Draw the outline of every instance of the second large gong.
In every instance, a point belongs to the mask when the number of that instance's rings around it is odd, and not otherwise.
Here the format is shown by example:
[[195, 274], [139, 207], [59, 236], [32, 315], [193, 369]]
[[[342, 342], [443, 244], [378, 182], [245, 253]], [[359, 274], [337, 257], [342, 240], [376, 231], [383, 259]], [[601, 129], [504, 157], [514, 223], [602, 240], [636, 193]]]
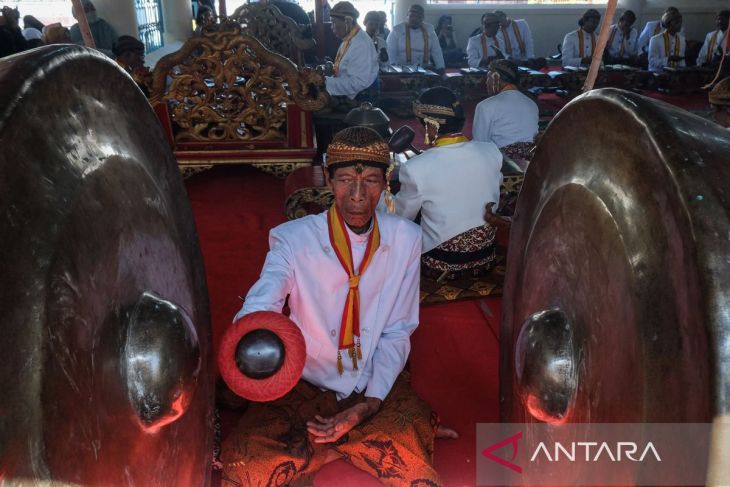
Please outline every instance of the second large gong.
[[672, 106], [620, 90], [596, 90], [573, 101], [554, 119], [540, 143], [526, 176], [514, 218], [507, 266], [501, 334], [501, 416], [503, 422], [594, 423], [626, 422], [707, 423], [730, 411], [730, 349], [730, 315], [727, 303], [730, 292], [730, 222], [728, 218], [730, 178], [730, 135], [715, 124]]

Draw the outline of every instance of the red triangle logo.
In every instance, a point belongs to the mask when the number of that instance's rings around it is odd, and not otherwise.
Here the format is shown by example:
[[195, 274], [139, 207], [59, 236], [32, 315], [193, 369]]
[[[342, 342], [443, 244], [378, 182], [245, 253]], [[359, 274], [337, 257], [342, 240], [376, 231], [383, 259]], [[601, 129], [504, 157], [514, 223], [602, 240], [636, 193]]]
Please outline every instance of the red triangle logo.
[[[518, 449], [518, 441], [523, 438], [523, 433], [519, 432], [486, 448], [482, 451], [482, 455], [491, 460], [520, 474], [522, 473], [522, 468], [512, 462], [517, 457]], [[512, 445], [512, 457], [510, 461], [504, 459], [493, 454], [493, 452], [502, 448], [510, 444]]]

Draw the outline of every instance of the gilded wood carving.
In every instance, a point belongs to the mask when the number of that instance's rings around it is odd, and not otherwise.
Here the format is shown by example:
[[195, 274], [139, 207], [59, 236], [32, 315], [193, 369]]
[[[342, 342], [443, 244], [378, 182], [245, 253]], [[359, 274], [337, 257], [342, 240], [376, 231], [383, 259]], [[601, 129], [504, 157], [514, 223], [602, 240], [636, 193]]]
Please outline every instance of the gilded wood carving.
[[295, 54], [315, 47], [315, 42], [307, 28], [297, 23], [289, 17], [285, 15], [275, 6], [263, 3], [249, 3], [241, 6], [235, 10], [230, 19], [240, 23], [246, 33], [256, 38], [269, 49], [281, 55], [292, 59], [299, 56]]
[[243, 141], [286, 140], [287, 103], [295, 103], [304, 110], [311, 111], [322, 109], [328, 102], [323, 75], [310, 70], [300, 72], [290, 60], [267, 49], [254, 37], [242, 33], [240, 25], [230, 21], [206, 26], [202, 34], [189, 39], [180, 50], [164, 57], [158, 62], [153, 73], [150, 103], [166, 103], [173, 123], [176, 141]]

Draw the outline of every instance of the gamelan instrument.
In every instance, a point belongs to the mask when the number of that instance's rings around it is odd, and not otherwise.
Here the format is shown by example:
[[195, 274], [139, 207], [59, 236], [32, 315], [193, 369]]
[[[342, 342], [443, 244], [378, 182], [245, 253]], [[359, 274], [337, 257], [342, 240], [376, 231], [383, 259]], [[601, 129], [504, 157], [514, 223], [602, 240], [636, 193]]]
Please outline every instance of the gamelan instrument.
[[4, 261], [0, 278], [0, 383], [4, 389], [0, 403], [0, 478], [13, 484], [48, 482], [79, 485], [209, 485], [210, 478], [213, 408], [209, 312], [204, 268], [190, 205], [173, 155], [150, 105], [132, 79], [114, 61], [86, 47], [51, 45], [0, 60], [0, 105], [4, 107], [0, 120], [0, 249]]
[[[730, 133], [711, 122], [664, 103], [616, 89], [594, 90], [572, 101], [553, 120], [538, 145], [523, 184], [513, 219], [502, 308], [500, 386], [501, 420], [508, 423], [528, 423], [528, 427], [540, 423], [717, 423], [730, 421], [730, 316], [727, 312], [727, 298], [730, 294], [730, 201], [727, 196], [730, 185]], [[713, 461], [727, 461], [730, 439], [726, 435], [713, 444]]]

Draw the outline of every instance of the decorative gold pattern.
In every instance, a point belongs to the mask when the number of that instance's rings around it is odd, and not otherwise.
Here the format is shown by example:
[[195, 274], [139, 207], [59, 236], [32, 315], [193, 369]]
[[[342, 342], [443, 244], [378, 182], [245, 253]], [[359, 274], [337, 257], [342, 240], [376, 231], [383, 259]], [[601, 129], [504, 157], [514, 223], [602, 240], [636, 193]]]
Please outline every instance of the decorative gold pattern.
[[312, 111], [321, 109], [327, 105], [329, 97], [324, 89], [324, 77], [315, 71], [300, 72], [290, 60], [266, 49], [258, 40], [241, 32], [239, 24], [224, 20], [223, 24], [207, 26], [203, 33], [188, 40], [179, 51], [163, 57], [157, 64], [153, 73], [151, 103], [162, 102], [167, 103], [175, 134], [175, 141], [245, 141], [286, 140], [287, 104], [295, 103], [304, 110]]
[[420, 301], [421, 305], [437, 304], [446, 302], [473, 299], [479, 299], [484, 297], [501, 295], [504, 282], [505, 270], [504, 265], [506, 249], [497, 246], [496, 251], [495, 265], [486, 275], [470, 278], [463, 277], [456, 280], [441, 282], [429, 277], [426, 273], [421, 273], [420, 290]]
[[178, 166], [184, 180], [196, 174], [207, 170], [213, 167], [210, 165], [198, 165], [194, 166], [190, 165], [188, 166]]
[[286, 163], [264, 164], [255, 163], [250, 165], [266, 173], [271, 174], [280, 179], [284, 179], [293, 171], [302, 167], [306, 167], [311, 165], [310, 161], [305, 163]]
[[354, 147], [333, 141], [329, 146], [327, 150], [327, 164], [330, 168], [338, 163], [356, 161], [369, 161], [386, 165], [390, 165], [390, 155], [388, 147], [385, 142], [376, 143], [369, 147]]
[[469, 287], [469, 289], [478, 293], [482, 296], [486, 296], [492, 294], [492, 291], [496, 288], [496, 284], [480, 281], [476, 281], [473, 285]]
[[291, 220], [303, 217], [309, 214], [317, 214], [329, 208], [334, 203], [334, 195], [328, 188], [324, 187], [309, 187], [296, 191], [289, 196], [286, 202], [285, 212], [288, 219]]
[[413, 104], [413, 111], [414, 115], [420, 118], [424, 118], [433, 115], [442, 115], [451, 117], [455, 117], [455, 113], [453, 109], [445, 106], [424, 104], [416, 101]]
[[519, 193], [524, 180], [524, 174], [520, 174], [516, 175], [510, 175], [504, 176], [500, 191], [501, 194], [513, 195], [516, 197]]
[[315, 47], [315, 41], [305, 31], [305, 27], [297, 23], [289, 17], [284, 15], [276, 6], [259, 2], [245, 4], [236, 9], [230, 18], [239, 23], [246, 33], [256, 38], [269, 49], [285, 57], [296, 60], [299, 65], [304, 65], [301, 56], [301, 52]]
[[434, 293], [443, 296], [447, 300], [454, 300], [461, 293], [462, 289], [448, 285], [444, 285]]

